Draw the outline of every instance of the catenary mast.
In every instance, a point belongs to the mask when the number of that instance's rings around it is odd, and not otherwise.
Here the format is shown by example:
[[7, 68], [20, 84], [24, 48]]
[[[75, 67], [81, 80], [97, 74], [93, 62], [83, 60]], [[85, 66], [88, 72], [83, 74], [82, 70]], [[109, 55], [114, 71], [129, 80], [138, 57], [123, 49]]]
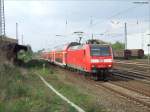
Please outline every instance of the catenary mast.
[[1, 38], [5, 37], [5, 20], [4, 7], [4, 0], [0, 0], [0, 36]]

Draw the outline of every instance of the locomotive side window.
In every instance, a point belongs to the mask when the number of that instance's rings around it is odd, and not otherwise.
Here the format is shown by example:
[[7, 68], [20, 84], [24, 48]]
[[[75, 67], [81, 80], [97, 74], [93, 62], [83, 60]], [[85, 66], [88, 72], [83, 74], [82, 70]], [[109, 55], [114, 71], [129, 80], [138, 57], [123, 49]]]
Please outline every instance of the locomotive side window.
[[91, 51], [90, 49], [91, 53], [91, 56], [110, 56], [110, 50], [109, 46], [93, 46], [95, 45], [91, 46]]

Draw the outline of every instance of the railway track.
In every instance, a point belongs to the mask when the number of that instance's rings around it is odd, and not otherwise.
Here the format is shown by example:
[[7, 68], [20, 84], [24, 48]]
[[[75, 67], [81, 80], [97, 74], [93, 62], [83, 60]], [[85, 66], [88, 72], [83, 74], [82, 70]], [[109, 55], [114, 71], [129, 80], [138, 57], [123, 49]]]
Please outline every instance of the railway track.
[[150, 84], [150, 76], [148, 75], [143, 74], [132, 71], [128, 71], [123, 69], [124, 70], [120, 69], [113, 69], [111, 72], [116, 76], [117, 76], [129, 79], [134, 80], [145, 83]]
[[[119, 81], [113, 82], [115, 81], [110, 80], [107, 82], [98, 82], [92, 81], [94, 80], [87, 80], [90, 81], [89, 84], [91, 81], [94, 83], [92, 84], [98, 87], [101, 86], [108, 90], [118, 94], [130, 100], [131, 101], [133, 101], [140, 105], [146, 106], [150, 111], [150, 94], [148, 90], [147, 92], [144, 88], [142, 91], [142, 89], [130, 87], [131, 86], [122, 84], [123, 81]], [[128, 81], [127, 80], [127, 79], [126, 77], [124, 81]]]
[[115, 64], [120, 65], [126, 67], [139, 68], [141, 69], [139, 70], [146, 70], [146, 71], [150, 70], [150, 66], [149, 65], [141, 64], [134, 64], [124, 63], [120, 63], [116, 62], [118, 63], [115, 62]]
[[[126, 64], [133, 65], [145, 66], [149, 66], [150, 68], [150, 64], [148, 64], [145, 62], [134, 61], [130, 61], [126, 60], [125, 61], [115, 60], [115, 63], [122, 63]], [[146, 59], [146, 61], [147, 61], [147, 60]]]
[[131, 71], [137, 74], [147, 74], [145, 75], [150, 76], [150, 65], [146, 64], [143, 64], [139, 63], [141, 64], [134, 62], [135, 63], [131, 62], [133, 63], [129, 62], [127, 62], [123, 61], [125, 62], [119, 61], [115, 61], [114, 63], [114, 67], [117, 68], [126, 70]]
[[103, 87], [103, 88], [108, 90], [109, 91], [113, 92], [115, 94], [122, 96], [130, 101], [135, 103], [137, 105], [141, 107], [148, 108], [149, 111], [150, 109], [150, 96], [149, 92], [140, 92], [140, 90], [130, 87], [124, 86], [123, 85], [121, 81], [119, 81], [116, 83], [115, 83], [111, 80], [110, 80], [107, 82], [100, 81], [94, 82], [96, 81], [90, 80], [88, 77], [87, 82], [87, 83], [91, 83], [91, 81], [93, 85], [100, 88]]
[[113, 83], [114, 84], [122, 87], [133, 91], [137, 91], [136, 92], [150, 97], [150, 88], [149, 90], [150, 86], [149, 84], [145, 84], [144, 82], [144, 84], [140, 82], [138, 82], [134, 80], [128, 78], [122, 77], [119, 76], [119, 77], [115, 75], [111, 75], [113, 76], [110, 78], [112, 78], [109, 82]]
[[[96, 82], [92, 80], [89, 78], [86, 79], [87, 83], [91, 83], [95, 86], [98, 87], [102, 87], [108, 90], [108, 91], [112, 91], [114, 93], [122, 96], [126, 98], [130, 101], [137, 102], [135, 103], [141, 106], [142, 104], [142, 108], [143, 107], [147, 106], [145, 107], [148, 108], [150, 111], [150, 97], [149, 92], [140, 92], [140, 90], [132, 88], [132, 87], [123, 86], [122, 84], [118, 84], [122, 82], [120, 81], [119, 81], [116, 83], [115, 83], [112, 81], [111, 80], [107, 82], [99, 81]], [[79, 75], [78, 73], [75, 75]], [[71, 71], [70, 71], [71, 73], [73, 72]], [[64, 68], [63, 70], [65, 70]]]
[[126, 98], [132, 101], [134, 101], [138, 103], [143, 105], [144, 106], [148, 107], [150, 110], [150, 97], [136, 92], [125, 88], [121, 86], [119, 86], [110, 82], [106, 82], [104, 83], [98, 83], [94, 86], [100, 87], [98, 86], [101, 86], [105, 88], [118, 94], [125, 97]]
[[139, 75], [143, 74], [146, 75], [150, 77], [150, 70], [148, 70], [148, 69], [144, 71], [145, 70], [138, 69], [138, 67], [136, 68], [135, 66], [134, 68], [131, 66], [126, 67], [124, 66], [117, 66], [119, 65], [115, 66], [112, 68], [122, 70], [130, 72], [137, 74], [141, 74]]

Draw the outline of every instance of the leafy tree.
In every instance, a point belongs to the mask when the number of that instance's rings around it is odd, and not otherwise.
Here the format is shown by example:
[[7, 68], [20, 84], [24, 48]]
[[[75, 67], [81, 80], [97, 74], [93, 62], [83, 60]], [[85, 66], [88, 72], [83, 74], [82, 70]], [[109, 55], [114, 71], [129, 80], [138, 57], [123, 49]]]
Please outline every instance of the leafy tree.
[[118, 41], [116, 42], [113, 44], [112, 43], [112, 48], [115, 50], [120, 50], [124, 49], [124, 43], [122, 43]]

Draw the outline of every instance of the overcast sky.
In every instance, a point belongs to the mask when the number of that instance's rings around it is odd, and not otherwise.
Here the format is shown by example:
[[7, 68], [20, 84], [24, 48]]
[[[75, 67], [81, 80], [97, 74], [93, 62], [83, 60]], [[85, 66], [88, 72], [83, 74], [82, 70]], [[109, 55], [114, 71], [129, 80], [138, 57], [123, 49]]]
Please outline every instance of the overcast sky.
[[[77, 0], [60, 0], [62, 1], [56, 0], [5, 0], [5, 6], [6, 28], [6, 35], [15, 38], [15, 25], [17, 21], [19, 25], [19, 38], [21, 43], [21, 35], [24, 34], [24, 43], [31, 45], [34, 51], [44, 48], [51, 49], [55, 46], [66, 43], [72, 41], [76, 41], [76, 36], [72, 32], [78, 31], [82, 31], [85, 33], [83, 41], [87, 39], [91, 38], [91, 31], [94, 35], [94, 38], [96, 38], [112, 42], [119, 41], [124, 41], [124, 24], [126, 21], [127, 25], [128, 35], [140, 34], [139, 35], [147, 33], [150, 28], [149, 22], [150, 20], [150, 4], [149, 0], [142, 0], [148, 3], [134, 3], [139, 0], [128, 0], [124, 1], [118, 0], [113, 1], [107, 0], [81, 0], [83, 1]], [[140, 36], [137, 38], [141, 40]], [[98, 35], [102, 33], [104, 35]], [[63, 35], [58, 37], [57, 35]]]

